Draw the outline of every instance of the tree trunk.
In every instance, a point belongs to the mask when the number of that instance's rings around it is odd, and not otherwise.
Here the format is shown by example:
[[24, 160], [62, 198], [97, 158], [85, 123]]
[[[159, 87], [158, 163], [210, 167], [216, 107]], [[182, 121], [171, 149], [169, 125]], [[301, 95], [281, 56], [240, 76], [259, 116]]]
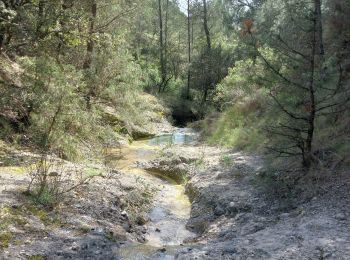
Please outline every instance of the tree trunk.
[[168, 62], [168, 48], [167, 50], [168, 44], [168, 22], [169, 0], [166, 0], [166, 9], [165, 13], [164, 34], [164, 67], [163, 90], [162, 90], [164, 93], [168, 80], [167, 81], [168, 74], [167, 66]]
[[160, 82], [158, 91], [161, 92], [163, 88], [163, 85], [166, 81], [166, 74], [164, 58], [164, 39], [163, 34], [164, 36], [163, 25], [163, 20], [162, 1], [160, 0], [158, 0], [158, 8], [159, 26], [159, 38], [160, 56], [161, 82]]
[[[208, 19], [207, 4], [206, 0], [203, 0], [203, 21], [205, 36], [206, 36], [207, 48], [206, 56], [209, 58], [207, 62], [210, 65], [211, 53], [211, 40], [210, 33], [208, 25]], [[211, 66], [210, 66], [209, 67], [209, 71], [205, 72], [205, 82], [202, 100], [203, 105], [205, 102], [206, 104], [209, 88], [212, 82], [211, 75]]]
[[92, 59], [94, 48], [94, 41], [93, 37], [95, 26], [96, 19], [97, 13], [97, 7], [96, 0], [91, 0], [91, 12], [89, 20], [89, 28], [87, 44], [85, 60], [84, 59], [83, 69], [90, 69], [91, 67]]
[[38, 10], [36, 28], [36, 37], [37, 39], [41, 39], [43, 36], [42, 28], [44, 24], [44, 14], [45, 2], [44, 0], [40, 0], [38, 4]]
[[190, 4], [190, 0], [187, 0], [187, 24], [188, 42], [188, 67], [187, 80], [186, 99], [190, 100], [190, 86], [191, 72], [190, 68], [191, 64], [191, 19]]
[[[97, 5], [96, 0], [91, 0], [90, 5], [91, 10], [89, 21], [90, 26], [89, 27], [88, 38], [87, 42], [86, 53], [84, 62], [83, 67], [87, 74], [89, 73], [88, 71], [91, 67], [95, 43], [93, 37], [94, 35], [95, 25], [97, 14]], [[89, 84], [87, 84], [90, 85], [88, 91], [86, 98], [87, 106], [88, 109], [92, 108], [91, 107], [91, 98], [94, 94], [95, 90], [94, 91], [94, 87]]]
[[316, 0], [315, 3], [315, 14], [313, 18], [312, 40], [311, 45], [310, 68], [311, 76], [310, 74], [309, 88], [308, 86], [309, 92], [310, 111], [308, 117], [308, 123], [307, 136], [305, 142], [305, 150], [303, 158], [303, 164], [307, 169], [311, 166], [313, 159], [312, 150], [313, 146], [314, 126], [316, 114], [315, 85], [314, 87], [315, 81], [314, 77], [315, 75], [315, 69], [316, 63], [315, 63], [317, 43], [316, 35], [317, 33], [317, 8], [318, 10], [317, 2], [320, 2]]
[[[63, 18], [64, 14], [66, 13], [67, 9], [72, 7], [74, 3], [68, 4], [68, 0], [62, 0], [61, 8], [61, 12], [59, 20], [60, 26], [63, 34], [65, 29], [66, 25], [66, 21]], [[56, 51], [57, 57], [57, 61], [60, 62], [60, 57], [62, 49], [64, 42], [64, 38], [62, 35], [62, 34], [57, 34], [58, 40], [59, 38], [59, 42], [57, 45]]]
[[2, 52], [2, 48], [5, 36], [3, 31], [0, 27], [0, 55]]
[[211, 42], [210, 33], [208, 25], [208, 21], [207, 6], [206, 0], [203, 0], [203, 6], [204, 12], [203, 21], [204, 29], [206, 37], [208, 51], [209, 50], [211, 49]]
[[316, 0], [314, 1], [315, 7], [315, 11], [317, 26], [318, 37], [319, 49], [319, 53], [322, 57], [325, 54], [323, 38], [323, 31], [322, 12], [322, 8], [321, 10], [322, 4], [321, 0]]

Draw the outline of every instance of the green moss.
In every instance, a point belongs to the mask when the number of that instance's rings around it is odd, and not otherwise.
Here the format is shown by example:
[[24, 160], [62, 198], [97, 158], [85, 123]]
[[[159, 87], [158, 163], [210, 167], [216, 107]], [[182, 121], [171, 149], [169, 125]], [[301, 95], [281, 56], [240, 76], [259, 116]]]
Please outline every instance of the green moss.
[[9, 226], [14, 224], [18, 226], [24, 226], [27, 222], [22, 211], [19, 209], [15, 209], [11, 207], [5, 206], [0, 209], [0, 232], [2, 231], [6, 231], [6, 230]]
[[57, 227], [61, 227], [65, 225], [60, 218], [56, 215], [54, 215], [50, 214], [50, 212], [42, 208], [38, 207], [34, 205], [31, 205], [27, 207], [29, 212], [38, 218], [39, 218], [42, 223], [46, 226]]
[[104, 175], [103, 174], [104, 171], [100, 169], [92, 168], [88, 168], [85, 170], [85, 174], [89, 177], [92, 177]]
[[10, 232], [4, 231], [6, 232], [0, 232], [0, 249], [6, 248], [8, 247], [13, 236], [14, 235]]
[[79, 227], [77, 231], [79, 232], [77, 233], [85, 234], [89, 233], [91, 230], [92, 229], [88, 226], [83, 226]]

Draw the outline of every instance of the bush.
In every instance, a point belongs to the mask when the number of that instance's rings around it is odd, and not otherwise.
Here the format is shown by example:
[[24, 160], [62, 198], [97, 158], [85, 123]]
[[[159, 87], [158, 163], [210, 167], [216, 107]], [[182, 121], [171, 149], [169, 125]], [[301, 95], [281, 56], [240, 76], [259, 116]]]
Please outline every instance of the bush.
[[28, 171], [30, 179], [30, 183], [28, 187], [28, 193], [36, 204], [51, 208], [60, 203], [69, 192], [86, 184], [96, 175], [89, 174], [85, 176], [82, 170], [76, 167], [72, 167], [64, 166], [63, 162], [59, 162], [56, 160], [50, 159], [43, 155], [35, 164], [30, 166]]
[[27, 72], [24, 78], [25, 84], [29, 85], [30, 89], [25, 92], [27, 104], [31, 107], [30, 119], [30, 126], [26, 131], [32, 142], [45, 153], [53, 152], [62, 157], [70, 159], [76, 159], [82, 156], [80, 152], [82, 146], [93, 143], [97, 144], [102, 142], [108, 135], [108, 131], [100, 121], [100, 116], [96, 110], [86, 110], [86, 100], [79, 94], [85, 87], [82, 80], [82, 74], [74, 69], [72, 66], [58, 64], [52, 59], [48, 57], [41, 57], [37, 58], [26, 58], [21, 61]]

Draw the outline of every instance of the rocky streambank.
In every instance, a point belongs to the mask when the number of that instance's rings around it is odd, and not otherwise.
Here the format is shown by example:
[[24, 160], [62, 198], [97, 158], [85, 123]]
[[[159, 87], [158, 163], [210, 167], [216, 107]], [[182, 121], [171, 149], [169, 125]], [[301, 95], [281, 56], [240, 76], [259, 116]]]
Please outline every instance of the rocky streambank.
[[[262, 183], [266, 168], [261, 157], [230, 150], [202, 145], [197, 142], [178, 140], [172, 134], [163, 137], [172, 143], [156, 147], [146, 141], [137, 143], [132, 146], [112, 151], [110, 160], [118, 160], [115, 167], [90, 164], [79, 165], [66, 162], [68, 169], [80, 167], [89, 174], [95, 175], [91, 182], [71, 193], [69, 197], [55, 209], [46, 209], [34, 204], [23, 193], [29, 180], [25, 172], [35, 154], [9, 149], [2, 155], [0, 197], [0, 231], [0, 259], [191, 259], [350, 259], [350, 211], [349, 206], [350, 176], [335, 176], [334, 180], [307, 199], [296, 199], [291, 203], [285, 199], [271, 197]], [[183, 184], [190, 203], [183, 195]], [[181, 235], [175, 235], [180, 224]], [[190, 215], [184, 214], [190, 206]]]
[[176, 259], [350, 259], [350, 211], [347, 206], [349, 202], [350, 182], [342, 180], [324, 188], [327, 192], [320, 193], [307, 200], [294, 201], [291, 206], [285, 199], [274, 199], [267, 195], [260, 182], [264, 169], [263, 161], [260, 157], [213, 147], [198, 145], [174, 146], [164, 149], [160, 157], [142, 166], [148, 169], [159, 172], [178, 180], [186, 181], [186, 192], [192, 202], [191, 215], [186, 227], [197, 234], [196, 238], [188, 240], [192, 246], [178, 251]]

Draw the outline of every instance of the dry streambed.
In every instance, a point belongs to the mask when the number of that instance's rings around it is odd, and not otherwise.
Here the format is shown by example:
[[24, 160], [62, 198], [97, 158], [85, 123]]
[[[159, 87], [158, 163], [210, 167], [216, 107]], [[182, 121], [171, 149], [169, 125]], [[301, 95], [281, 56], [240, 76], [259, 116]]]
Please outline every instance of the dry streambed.
[[176, 143], [190, 142], [192, 138], [191, 134], [186, 134], [181, 130], [177, 133], [160, 136], [151, 140], [139, 141], [119, 149], [111, 149], [107, 158], [110, 168], [115, 170], [106, 172], [103, 167], [96, 165], [89, 166], [87, 171], [100, 172], [90, 183], [71, 193], [67, 199], [54, 210], [47, 210], [31, 202], [22, 193], [28, 184], [25, 165], [29, 163], [27, 159], [36, 156], [18, 151], [6, 152], [5, 157], [11, 154], [13, 161], [8, 165], [3, 164], [0, 170], [1, 176], [1, 226], [1, 258], [8, 259], [147, 259], [173, 259], [179, 247], [183, 247], [183, 239], [194, 237], [193, 233], [186, 229], [186, 223], [190, 216], [190, 209], [191, 205], [186, 195], [184, 186], [169, 178], [165, 178], [154, 172], [145, 171], [140, 165], [158, 156], [162, 147]]
[[192, 133], [181, 130], [178, 135], [171, 134], [135, 143], [120, 150], [111, 150], [109, 160], [111, 168], [119, 169], [109, 178], [97, 178], [80, 193], [75, 193], [69, 202], [61, 206], [59, 213], [42, 211], [25, 204], [18, 195], [18, 189], [26, 183], [22, 170], [3, 166], [1, 174], [1, 211], [2, 225], [8, 232], [0, 238], [9, 244], [0, 257], [8, 259], [99, 259], [350, 259], [350, 211], [349, 207], [350, 181], [337, 179], [323, 192], [307, 201], [295, 203], [293, 207], [285, 207], [281, 201], [269, 199], [260, 187], [258, 175], [262, 172], [262, 161], [259, 157], [193, 143]]

